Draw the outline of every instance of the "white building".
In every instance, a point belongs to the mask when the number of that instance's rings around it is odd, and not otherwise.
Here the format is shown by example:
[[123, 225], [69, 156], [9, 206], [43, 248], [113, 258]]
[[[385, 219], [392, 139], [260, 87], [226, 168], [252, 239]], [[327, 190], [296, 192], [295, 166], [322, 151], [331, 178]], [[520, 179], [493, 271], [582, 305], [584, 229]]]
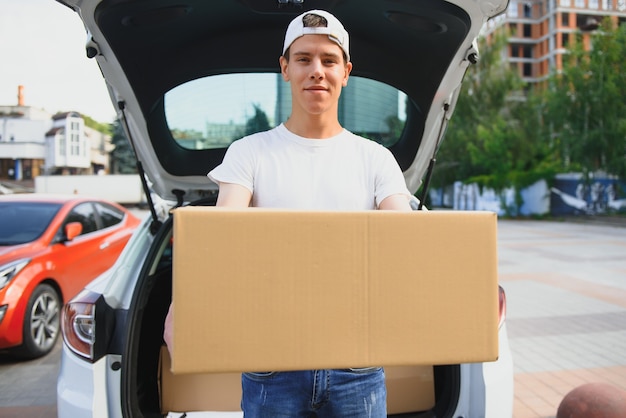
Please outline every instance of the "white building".
[[30, 179], [41, 173], [45, 157], [45, 134], [52, 125], [52, 115], [42, 110], [22, 105], [16, 106], [0, 106], [0, 179]]
[[44, 169], [46, 174], [87, 174], [81, 172], [90, 167], [90, 148], [87, 137], [84, 132], [84, 121], [80, 114], [76, 112], [67, 112], [69, 113], [58, 114], [53, 116], [53, 125], [51, 129], [45, 133], [45, 160]]
[[53, 115], [43, 110], [24, 105], [21, 85], [18, 89], [18, 106], [0, 106], [0, 180], [30, 180], [39, 175], [50, 174], [98, 174], [108, 172], [109, 166], [109, 154], [112, 148], [111, 137], [85, 126], [84, 118], [77, 112], [70, 112]]

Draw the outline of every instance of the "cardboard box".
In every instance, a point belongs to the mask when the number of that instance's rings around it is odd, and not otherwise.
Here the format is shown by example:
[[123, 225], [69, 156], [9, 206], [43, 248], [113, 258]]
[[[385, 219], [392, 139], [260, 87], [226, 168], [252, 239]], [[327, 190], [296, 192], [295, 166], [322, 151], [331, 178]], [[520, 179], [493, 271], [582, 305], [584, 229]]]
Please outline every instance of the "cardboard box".
[[[164, 415], [170, 412], [216, 411], [240, 411], [241, 389], [241, 380], [240, 373], [172, 374], [171, 369], [171, 360], [167, 349], [164, 345], [161, 350], [160, 363], [159, 383], [161, 404], [161, 411]], [[389, 414], [394, 414], [430, 410], [435, 404], [433, 370], [431, 366], [397, 366], [386, 368], [387, 402], [387, 409]]]
[[208, 411], [240, 411], [241, 393], [241, 373], [211, 373], [175, 375], [171, 373], [171, 360], [167, 348], [163, 346], [160, 354], [159, 384], [162, 413], [173, 412]]
[[173, 281], [174, 323], [172, 371], [176, 373], [227, 372], [410, 365], [430, 365], [493, 361], [498, 357], [498, 299], [496, 235], [497, 215], [490, 212], [397, 212], [393, 211], [319, 212], [258, 209], [253, 208], [236, 210], [210, 207], [185, 207], [174, 210], [174, 252]]

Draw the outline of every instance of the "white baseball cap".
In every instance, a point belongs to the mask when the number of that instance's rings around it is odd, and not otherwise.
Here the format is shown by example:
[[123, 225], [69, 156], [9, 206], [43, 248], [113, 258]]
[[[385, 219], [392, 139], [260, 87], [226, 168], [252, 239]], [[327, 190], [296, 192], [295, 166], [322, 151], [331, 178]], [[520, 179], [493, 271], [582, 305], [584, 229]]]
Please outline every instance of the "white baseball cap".
[[[328, 35], [329, 39], [333, 41], [339, 45], [345, 53], [348, 61], [350, 61], [349, 46], [349, 37], [347, 32], [339, 20], [333, 15], [328, 12], [321, 10], [311, 10], [305, 12], [292, 20], [287, 29], [284, 42], [283, 55], [294, 41], [300, 37], [307, 34], [324, 34]], [[303, 21], [303, 17], [308, 14], [314, 14], [325, 18], [327, 22], [327, 27], [305, 27]]]

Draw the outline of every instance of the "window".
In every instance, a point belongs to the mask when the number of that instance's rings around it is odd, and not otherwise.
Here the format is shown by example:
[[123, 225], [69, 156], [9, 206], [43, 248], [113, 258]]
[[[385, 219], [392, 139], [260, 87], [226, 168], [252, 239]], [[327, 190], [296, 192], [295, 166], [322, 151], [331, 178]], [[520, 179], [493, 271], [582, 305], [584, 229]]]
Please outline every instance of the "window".
[[102, 203], [95, 203], [97, 210], [99, 216], [102, 223], [102, 228], [107, 228], [118, 224], [122, 221], [124, 217], [124, 213], [118, 209], [110, 205]]
[[526, 58], [532, 58], [533, 56], [533, 49], [531, 45], [524, 45], [523, 48], [523, 57]]
[[[195, 150], [225, 148], [238, 139], [246, 135], [274, 127], [287, 120], [291, 111], [291, 96], [290, 85], [284, 81], [279, 73], [249, 73], [211, 76], [191, 81], [176, 87], [165, 94], [165, 115], [171, 135], [181, 147]], [[395, 144], [400, 138], [406, 119], [406, 95], [389, 85], [364, 78], [352, 76], [347, 87], [342, 92], [339, 104], [339, 120], [346, 129], [388, 146]]]
[[561, 14], [561, 18], [562, 26], [565, 27], [569, 27], [569, 13], [563, 13]]
[[25, 202], [0, 202], [0, 245], [15, 245], [22, 244], [33, 241], [43, 234], [61, 207], [61, 204], [51, 203]]
[[78, 222], [82, 224], [82, 230], [81, 235], [82, 235], [96, 231], [98, 229], [96, 219], [95, 213], [93, 207], [91, 203], [84, 203], [77, 206], [71, 211], [63, 225], [64, 226], [71, 222]]
[[568, 33], [562, 33], [562, 47], [565, 48], [569, 45], [570, 39], [570, 34]]
[[72, 132], [71, 134], [70, 143], [70, 155], [75, 156], [79, 156], [80, 154], [80, 142], [79, 135], [76, 133]]
[[529, 4], [524, 4], [523, 8], [524, 10], [524, 18], [532, 18], [532, 6]]

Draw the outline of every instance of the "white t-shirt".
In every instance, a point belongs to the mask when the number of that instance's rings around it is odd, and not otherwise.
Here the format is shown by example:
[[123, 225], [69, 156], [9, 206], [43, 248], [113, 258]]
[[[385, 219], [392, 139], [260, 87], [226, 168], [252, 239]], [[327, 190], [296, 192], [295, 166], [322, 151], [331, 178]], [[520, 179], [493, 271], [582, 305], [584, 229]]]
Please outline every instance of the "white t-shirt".
[[215, 182], [234, 183], [245, 187], [252, 192], [252, 206], [291, 209], [328, 210], [365, 210], [376, 209], [385, 198], [394, 194], [404, 194], [410, 197], [401, 169], [390, 151], [376, 142], [363, 138], [345, 130], [333, 137], [325, 139], [309, 139], [295, 135], [282, 124], [275, 128], [245, 137], [231, 144], [222, 163], [207, 175]]

